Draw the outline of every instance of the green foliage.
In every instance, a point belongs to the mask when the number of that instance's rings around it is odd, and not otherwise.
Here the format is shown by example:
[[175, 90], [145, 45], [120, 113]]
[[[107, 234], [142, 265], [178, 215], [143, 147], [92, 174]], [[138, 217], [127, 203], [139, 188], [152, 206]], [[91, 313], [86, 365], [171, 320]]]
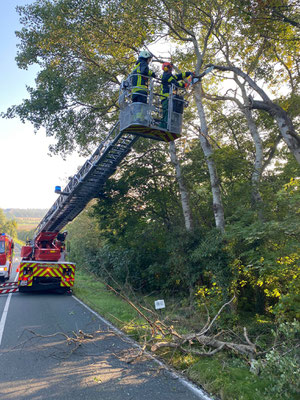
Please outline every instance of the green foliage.
[[299, 342], [300, 322], [295, 320], [295, 321], [288, 323], [288, 322], [280, 324], [277, 331], [272, 331], [277, 345], [269, 351], [263, 359], [252, 362], [252, 370], [256, 372], [260, 371], [262, 378], [269, 380], [270, 384], [265, 393], [266, 399], [274, 399], [275, 396], [281, 399], [291, 400], [291, 395], [296, 398], [299, 389], [300, 379], [299, 351], [296, 350], [299, 346]]
[[[35, 62], [41, 67], [36, 79], [36, 88], [28, 87], [29, 98], [24, 100], [22, 104], [10, 107], [6, 113], [6, 117], [11, 118], [17, 116], [23, 121], [28, 120], [38, 129], [43, 126], [48, 136], [55, 136], [56, 144], [49, 149], [56, 153], [66, 153], [78, 148], [85, 155], [106, 133], [117, 117], [117, 99], [120, 81], [129, 74], [134, 64], [136, 54], [144, 39], [144, 32], [139, 27], [139, 21], [135, 19], [133, 13], [130, 21], [128, 15], [120, 20], [122, 1], [118, 6], [115, 2], [97, 1], [87, 2], [83, 0], [77, 1], [70, 0], [48, 1], [42, 0], [29, 5], [17, 7], [23, 28], [16, 34], [21, 41], [17, 58], [18, 67], [25, 69]], [[146, 20], [142, 25], [146, 29]]]
[[[291, 179], [288, 184], [283, 184], [289, 176], [297, 172], [293, 161], [285, 165], [280, 175], [269, 175], [269, 184], [262, 188], [265, 206], [265, 218], [262, 222], [253, 209], [247, 192], [238, 186], [242, 179], [244, 189], [249, 184], [238, 173], [227, 180], [230, 162], [221, 153], [217, 154], [218, 162], [224, 172], [224, 188], [228, 186], [227, 204], [228, 210], [227, 230], [223, 236], [213, 228], [213, 216], [207, 210], [207, 197], [208, 179], [206, 174], [192, 174], [192, 166], [188, 165], [184, 170], [185, 175], [192, 177], [188, 180], [191, 192], [195, 188], [192, 199], [198, 209], [193, 208], [194, 216], [203, 207], [205, 218], [202, 214], [200, 222], [190, 234], [184, 229], [176, 188], [163, 152], [157, 147], [145, 152], [143, 158], [138, 156], [139, 151], [146, 151], [141, 142], [141, 146], [128, 162], [123, 164], [122, 173], [108, 181], [100, 200], [93, 205], [90, 212], [85, 214], [72, 224], [75, 230], [70, 235], [72, 246], [71, 257], [77, 262], [83, 263], [100, 276], [125, 284], [144, 292], [158, 291], [167, 295], [187, 296], [193, 303], [195, 292], [199, 301], [213, 302], [215, 310], [224, 299], [235, 294], [237, 302], [234, 308], [238, 313], [249, 312], [274, 316], [279, 320], [291, 320], [298, 316], [299, 292], [299, 196], [299, 179]], [[197, 149], [195, 148], [188, 154], [192, 160]], [[82, 226], [81, 218], [87, 218]], [[245, 204], [239, 206], [243, 198]]]
[[47, 210], [43, 209], [17, 209], [12, 208], [4, 210], [4, 214], [9, 221], [14, 221], [16, 225], [17, 233], [18, 238], [25, 243], [28, 238], [31, 239], [34, 237], [34, 232], [40, 221], [45, 214]]
[[[199, 357], [189, 354], [183, 354], [173, 349], [169, 352], [164, 351], [160, 356], [178, 370], [183, 371], [192, 381], [202, 386], [205, 390], [223, 400], [266, 400], [278, 398], [296, 400], [297, 396], [294, 392], [293, 388], [296, 383], [298, 366], [288, 362], [286, 358], [295, 357], [295, 341], [299, 327], [298, 323], [294, 322], [290, 324], [282, 324], [278, 330], [273, 332], [282, 355], [287, 352], [283, 360], [271, 357], [263, 358], [259, 361], [252, 360], [251, 370], [245, 360], [236, 356], [221, 352], [212, 357]], [[143, 344], [144, 344], [146, 326], [139, 318], [135, 310], [120, 298], [111, 293], [95, 276], [90, 274], [84, 269], [77, 266], [75, 285], [74, 289], [75, 295], [107, 319]], [[193, 314], [191, 318], [195, 318], [195, 327], [192, 328], [191, 320], [187, 315], [186, 309], [180, 309], [177, 298], [174, 298], [175, 316], [170, 306], [172, 299], [168, 299], [167, 306], [164, 316], [165, 320], [175, 319], [180, 330], [199, 329], [199, 319], [205, 321], [207, 315], [201, 315], [201, 311], [197, 309], [197, 315]], [[243, 323], [247, 325], [248, 331], [254, 338], [257, 334], [266, 336], [269, 329], [268, 324], [252, 325], [248, 317]], [[147, 303], [147, 308], [151, 308], [148, 295], [144, 298], [138, 295], [138, 301]], [[288, 375], [289, 371], [293, 379], [289, 382]], [[221, 325], [225, 330], [227, 325]], [[280, 364], [279, 369], [275, 368]], [[289, 369], [294, 365], [294, 369]]]
[[99, 231], [97, 226], [94, 222], [89, 216], [90, 209], [88, 206], [87, 209], [80, 214], [74, 221], [67, 226], [68, 235], [67, 238], [68, 245], [66, 246], [70, 248], [69, 255], [69, 259], [77, 263], [86, 267], [94, 258], [101, 244], [101, 239], [99, 235]]
[[13, 238], [17, 238], [17, 224], [15, 220], [11, 220], [6, 219], [4, 212], [1, 208], [0, 210], [0, 233], [5, 233], [9, 235]]
[[209, 392], [217, 393], [219, 398], [223, 400], [256, 400], [258, 399], [265, 400], [264, 394], [264, 390], [268, 388], [268, 381], [253, 375], [249, 371], [249, 370], [240, 360], [227, 358], [222, 356], [211, 358], [205, 358], [198, 360], [187, 368], [187, 375], [193, 380], [202, 384], [205, 389]]
[[261, 222], [257, 220], [255, 212], [238, 209], [233, 216], [227, 230], [226, 235], [228, 242], [228, 249], [232, 256], [232, 269], [234, 277], [232, 285], [242, 298], [254, 298], [252, 310], [262, 313], [267, 310], [275, 314], [279, 319], [284, 318], [292, 319], [299, 316], [297, 309], [300, 294], [299, 281], [300, 266], [299, 261], [300, 256], [298, 242], [300, 222], [299, 209], [299, 179], [292, 179], [271, 199], [273, 211], [268, 213], [269, 219]]
[[192, 255], [192, 259], [194, 262], [203, 266], [203, 270], [207, 271], [207, 273], [211, 273], [211, 277], [213, 277], [213, 282], [210, 283], [216, 282], [219, 286], [223, 288], [224, 294], [229, 287], [232, 279], [230, 268], [228, 268], [230, 259], [222, 236], [218, 230], [212, 230], [204, 235], [201, 242], [193, 252]]
[[[184, 224], [180, 193], [166, 145], [140, 139], [115, 175], [109, 180], [99, 198], [68, 226], [71, 259], [111, 283], [148, 294], [153, 292], [174, 297], [198, 312], [203, 308], [215, 313], [226, 298], [235, 295], [236, 301], [221, 322], [226, 328], [235, 329], [239, 319], [288, 323], [280, 325], [278, 335], [284, 336], [285, 343], [280, 350], [274, 348], [261, 363], [263, 379], [250, 374], [241, 360], [235, 360], [236, 365], [223, 360], [181, 360], [193, 377], [198, 377], [224, 399], [260, 399], [268, 381], [274, 389], [265, 399], [291, 389], [287, 379], [295, 367], [295, 354], [288, 349], [289, 334], [286, 330], [296, 326], [291, 321], [299, 316], [299, 301], [300, 173], [299, 165], [283, 145], [273, 118], [262, 111], [251, 114], [262, 148], [261, 160], [244, 111], [248, 105], [240, 102], [253, 94], [242, 80], [230, 80], [230, 89], [224, 93], [222, 84], [228, 79], [215, 71], [202, 81], [202, 93], [208, 131], [206, 139], [212, 150], [210, 158], [217, 170], [226, 220], [226, 227], [224, 235], [215, 229], [212, 188], [207, 163], [198, 136], [206, 133], [199, 126], [199, 114], [191, 95], [189, 108], [185, 114], [184, 139], [177, 141], [178, 156], [188, 193], [194, 229], [187, 233]], [[40, 67], [35, 88], [28, 88], [29, 98], [7, 110], [6, 117], [19, 117], [34, 124], [35, 128], [45, 127], [47, 135], [55, 137], [54, 152], [65, 153], [77, 148], [86, 154], [98, 143], [118, 117], [117, 99], [120, 81], [131, 71], [138, 52], [144, 45], [166, 37], [171, 41], [174, 49], [171, 58], [181, 70], [202, 70], [205, 63], [237, 66], [268, 88], [277, 102], [294, 120], [295, 127], [299, 127], [299, 67], [297, 59], [299, 52], [297, 4], [292, 0], [203, 2], [199, 4], [186, 0], [123, 1], [107, 0], [43, 0], [18, 8], [23, 27], [17, 34], [20, 40], [17, 62], [21, 69], [35, 63]], [[13, 223], [9, 226], [0, 209], [0, 227], [13, 231]], [[230, 95], [230, 100], [220, 102], [221, 94]], [[238, 387], [238, 382], [247, 382], [248, 388]], [[80, 287], [77, 293], [88, 294], [84, 287]], [[225, 365], [222, 378], [218, 372]]]

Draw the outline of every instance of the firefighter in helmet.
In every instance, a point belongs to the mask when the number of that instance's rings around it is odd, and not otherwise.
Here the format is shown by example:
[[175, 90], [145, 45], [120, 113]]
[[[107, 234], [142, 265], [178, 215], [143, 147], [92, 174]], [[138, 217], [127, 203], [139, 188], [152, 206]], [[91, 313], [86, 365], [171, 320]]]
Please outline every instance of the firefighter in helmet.
[[168, 108], [170, 88], [172, 84], [178, 87], [183, 88], [188, 86], [188, 84], [181, 81], [194, 74], [191, 72], [184, 72], [179, 74], [173, 75], [172, 72], [173, 68], [173, 64], [169, 62], [164, 62], [162, 66], [163, 73], [162, 77], [161, 92], [161, 101], [163, 112], [163, 116], [160, 127], [167, 129], [168, 117]]
[[147, 97], [148, 91], [147, 93], [148, 83], [148, 77], [152, 77], [155, 78], [155, 73], [148, 68], [152, 58], [152, 54], [148, 51], [142, 51], [139, 53], [139, 57], [136, 63], [136, 68], [131, 72], [132, 78], [132, 101], [135, 102], [147, 103]]

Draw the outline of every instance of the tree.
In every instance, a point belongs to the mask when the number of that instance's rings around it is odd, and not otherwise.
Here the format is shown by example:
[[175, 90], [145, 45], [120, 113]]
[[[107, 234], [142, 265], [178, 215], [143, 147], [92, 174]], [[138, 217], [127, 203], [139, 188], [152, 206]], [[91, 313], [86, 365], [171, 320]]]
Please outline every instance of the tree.
[[238, 68], [233, 66], [225, 66], [215, 65], [214, 68], [218, 70], [225, 71], [231, 71], [245, 80], [253, 90], [254, 90], [261, 96], [262, 100], [255, 100], [249, 95], [249, 102], [248, 109], [256, 109], [263, 110], [269, 113], [276, 121], [280, 132], [282, 136], [288, 147], [295, 157], [298, 163], [300, 164], [300, 137], [295, 130], [293, 123], [287, 112], [283, 108], [271, 101], [269, 97], [264, 90], [259, 87], [250, 77]]
[[[219, 4], [218, 1], [199, 3], [194, 1], [157, 0], [153, 3], [129, 1], [95, 1], [88, 2], [68, 0], [61, 0], [55, 3], [45, 1], [19, 8], [25, 28], [18, 34], [21, 39], [20, 51], [17, 58], [19, 66], [24, 67], [36, 61], [42, 69], [38, 76], [36, 89], [29, 89], [31, 98], [23, 103], [8, 110], [7, 116], [19, 115], [23, 119], [29, 119], [37, 127], [46, 126], [48, 134], [57, 136], [57, 143], [52, 151], [71, 151], [77, 144], [83, 152], [103, 135], [116, 117], [118, 84], [131, 68], [136, 52], [141, 46], [166, 37], [174, 42], [176, 47], [171, 57], [180, 67], [194, 69], [198, 75], [205, 63], [214, 61], [214, 65], [228, 65], [229, 57], [240, 61], [235, 67], [262, 77], [270, 76], [274, 63], [280, 64], [292, 87], [294, 101], [296, 97], [297, 82], [295, 78], [297, 46], [294, 36], [295, 25], [277, 20], [278, 28], [283, 24], [288, 25], [287, 32], [292, 52], [288, 59], [287, 48], [281, 35], [279, 40], [272, 39], [272, 46], [268, 45], [260, 29], [255, 32], [256, 20], [249, 19], [246, 10], [248, 2], [241, 2], [236, 5], [231, 2]], [[208, 139], [208, 127], [201, 85], [197, 84], [194, 89], [194, 96], [197, 112], [194, 116], [200, 120], [199, 138], [206, 160], [210, 176], [216, 225], [219, 229], [224, 230], [225, 223], [219, 178], [213, 160], [214, 149]], [[251, 107], [268, 109], [276, 118], [282, 134], [291, 150], [297, 155], [297, 141], [291, 119], [283, 108], [279, 109], [269, 102], [263, 105], [255, 100]], [[261, 172], [261, 143], [249, 113], [248, 120], [257, 150], [253, 178], [253, 195], [259, 200], [258, 182]], [[278, 11], [277, 3], [270, 0], [267, 6]], [[286, 2], [288, 6], [294, 7], [293, 2]], [[289, 18], [295, 14], [291, 8]]]
[[140, 36], [134, 34], [136, 23], [125, 18], [117, 20], [114, 16], [114, 11], [117, 4], [101, 1], [93, 1], [61, 0], [55, 3], [44, 0], [24, 7], [17, 7], [24, 27], [17, 34], [21, 42], [16, 60], [19, 67], [25, 69], [34, 62], [41, 67], [37, 75], [35, 88], [28, 88], [29, 96], [22, 104], [8, 108], [7, 117], [19, 116], [22, 121], [28, 120], [38, 129], [43, 126], [48, 136], [55, 136], [56, 144], [50, 150], [57, 153], [71, 152], [76, 146], [85, 154], [106, 133], [117, 118], [119, 84], [123, 77], [127, 76], [133, 65], [136, 53], [145, 37], [142, 32]]
[[177, 157], [175, 143], [170, 141], [169, 148], [171, 160], [176, 172], [176, 178], [178, 183], [181, 199], [181, 201], [186, 230], [191, 231], [193, 227], [192, 215], [189, 200], [189, 196], [184, 179], [179, 161]]
[[[182, 29], [177, 20], [180, 5], [173, 2], [162, 4], [151, 4], [151, 13], [147, 3], [144, 7], [133, 2], [111, 1], [107, 2], [93, 1], [88, 3], [69, 0], [62, 0], [53, 4], [47, 1], [19, 8], [25, 26], [18, 35], [22, 41], [17, 59], [19, 66], [25, 68], [32, 63], [38, 63], [42, 69], [36, 80], [37, 85], [36, 89], [29, 88], [30, 100], [25, 100], [22, 105], [11, 107], [5, 115], [11, 117], [17, 115], [23, 120], [28, 119], [38, 128], [45, 125], [48, 135], [55, 135], [57, 142], [52, 150], [56, 152], [68, 152], [78, 145], [82, 151], [101, 136], [116, 117], [116, 96], [120, 79], [128, 73], [133, 62], [133, 52], [142, 46], [146, 40], [150, 41], [165, 35], [166, 29], [171, 29], [171, 35], [181, 37]], [[217, 176], [213, 166], [212, 151], [208, 142], [201, 138], [211, 176], [216, 223], [220, 230], [224, 229], [224, 217], [222, 213], [222, 204]], [[164, 14], [157, 11], [166, 8], [175, 7], [174, 21], [164, 20]], [[184, 22], [190, 26], [193, 7], [189, 6]], [[197, 102], [205, 136], [205, 122], [198, 95]], [[202, 63], [198, 56], [197, 69], [200, 70]], [[204, 45], [210, 34], [208, 30]], [[165, 33], [161, 35], [161, 27]], [[187, 41], [195, 40], [189, 37]], [[143, 23], [143, 30], [139, 29]], [[209, 20], [205, 22], [207, 27]]]
[[[206, 57], [210, 54], [211, 50], [208, 45], [213, 29], [220, 23], [221, 15], [216, 4], [209, 2], [205, 2], [200, 6], [195, 2], [165, 0], [161, 1], [159, 0], [152, 4], [145, 9], [144, 19], [148, 15], [155, 24], [162, 27], [164, 32], [172, 39], [179, 43], [184, 44], [188, 51], [183, 51], [186, 58], [194, 60], [194, 67], [196, 75], [198, 75]], [[224, 213], [221, 195], [220, 185], [213, 159], [213, 150], [207, 138], [208, 134], [207, 122], [202, 100], [201, 83], [195, 86], [194, 97], [200, 121], [200, 130], [199, 138], [205, 157], [211, 181], [211, 188], [213, 196], [213, 208], [216, 226], [222, 231], [224, 231], [225, 225]], [[174, 57], [175, 60], [180, 58], [181, 55]]]
[[17, 224], [15, 220], [7, 220], [4, 213], [2, 209], [0, 209], [0, 233], [5, 233], [9, 235], [14, 238], [17, 238]]

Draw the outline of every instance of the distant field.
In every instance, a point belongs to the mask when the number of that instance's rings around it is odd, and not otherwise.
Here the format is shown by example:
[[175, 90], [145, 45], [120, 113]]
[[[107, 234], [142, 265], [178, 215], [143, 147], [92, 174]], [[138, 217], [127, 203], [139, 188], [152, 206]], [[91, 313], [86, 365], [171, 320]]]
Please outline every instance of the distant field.
[[36, 225], [32, 224], [18, 224], [17, 231], [29, 231], [36, 228], [38, 226], [35, 224]]
[[41, 220], [41, 218], [37, 218], [29, 217], [28, 218], [24, 217], [16, 217], [15, 220], [16, 220], [18, 224], [26, 223], [31, 224], [38, 224]]
[[17, 232], [19, 240], [25, 241], [27, 237], [27, 232], [34, 231], [44, 216], [47, 212], [47, 209], [26, 209], [12, 208], [8, 208], [3, 210], [5, 216], [7, 220], [14, 220], [17, 224]]
[[27, 217], [17, 218], [19, 217], [15, 218], [15, 219], [17, 223], [17, 230], [20, 231], [29, 231], [36, 228], [39, 223], [41, 220], [41, 218], [34, 218], [30, 217], [26, 218]]

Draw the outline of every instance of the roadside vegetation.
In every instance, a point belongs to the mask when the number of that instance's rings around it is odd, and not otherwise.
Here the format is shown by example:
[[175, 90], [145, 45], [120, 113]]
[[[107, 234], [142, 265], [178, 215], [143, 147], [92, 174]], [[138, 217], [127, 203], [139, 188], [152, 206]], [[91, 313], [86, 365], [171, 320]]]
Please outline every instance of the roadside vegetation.
[[[28, 88], [29, 98], [7, 110], [4, 116], [31, 122], [37, 130], [42, 127], [56, 140], [50, 151], [64, 155], [75, 150], [88, 156], [118, 120], [119, 112], [118, 98], [120, 83], [133, 69], [140, 49], [149, 49], [155, 53], [151, 67], [160, 76], [162, 61], [172, 61], [177, 70], [203, 72], [208, 65], [214, 66], [212, 72], [188, 90], [182, 138], [168, 144], [140, 138], [99, 195], [68, 228], [71, 247], [70, 259], [79, 265], [76, 293], [124, 328], [152, 350], [222, 399], [295, 399], [299, 393], [299, 328], [300, 214], [299, 57], [299, 5], [295, 0], [235, 1], [155, 0], [151, 1], [121, 0], [49, 0], [18, 8], [23, 28], [17, 33], [20, 43], [16, 60], [21, 69], [37, 63], [39, 68], [34, 87]], [[94, 278], [90, 282], [89, 273], [105, 282], [134, 305], [143, 322], [133, 322], [132, 310], [123, 313], [110, 303], [115, 297], [110, 294], [106, 308], [111, 308], [111, 317], [104, 309], [104, 289], [91, 299], [90, 292], [80, 284], [97, 285]], [[168, 308], [162, 316], [153, 314], [153, 299], [165, 299]]]
[[0, 232], [2, 227], [2, 231], [12, 236], [16, 242], [17, 238], [25, 243], [27, 238], [33, 238], [33, 233], [42, 218], [45, 214], [47, 210], [43, 209], [17, 209], [12, 208], [0, 210]]
[[7, 219], [2, 209], [0, 209], [0, 233], [5, 233], [9, 235], [14, 239], [18, 238], [17, 237], [17, 222], [13, 219]]
[[[282, 357], [279, 351], [272, 350], [267, 353], [267, 361], [257, 360], [250, 362], [245, 357], [225, 352], [219, 353], [214, 356], [201, 357], [191, 354], [183, 354], [175, 349], [165, 349], [154, 354], [159, 358], [203, 388], [215, 399], [246, 400], [267, 400], [276, 398], [293, 400], [297, 399], [298, 369], [295, 355], [289, 346], [294, 346], [299, 324], [294, 323], [282, 324], [280, 329], [285, 331], [285, 349], [289, 354]], [[148, 323], [142, 318], [138, 314], [129, 303], [111, 291], [99, 278], [81, 267], [77, 267], [74, 294], [101, 315], [129, 336], [140, 343], [141, 347], [150, 352], [150, 346], [145, 347], [145, 338], [150, 336]], [[234, 329], [235, 341], [237, 336], [242, 336], [242, 327], [246, 325], [251, 336], [257, 338], [262, 348], [266, 347], [271, 348], [275, 338], [282, 338], [282, 331], [274, 333], [275, 325], [271, 319], [262, 321], [258, 316], [249, 320], [247, 315], [243, 318], [236, 318], [233, 325], [229, 312], [225, 316], [221, 316], [216, 327], [226, 331], [229, 336]], [[157, 320], [172, 323], [179, 332], [197, 329], [198, 322], [205, 318], [205, 314], [200, 306], [195, 306], [194, 313], [187, 313], [186, 305], [183, 298], [181, 302], [176, 298], [165, 298], [166, 304], [166, 309], [156, 315]], [[126, 297], [144, 312], [145, 308], [150, 309], [155, 313], [154, 302], [158, 296], [154, 294], [150, 296], [133, 294]], [[129, 362], [133, 361], [129, 356]]]

